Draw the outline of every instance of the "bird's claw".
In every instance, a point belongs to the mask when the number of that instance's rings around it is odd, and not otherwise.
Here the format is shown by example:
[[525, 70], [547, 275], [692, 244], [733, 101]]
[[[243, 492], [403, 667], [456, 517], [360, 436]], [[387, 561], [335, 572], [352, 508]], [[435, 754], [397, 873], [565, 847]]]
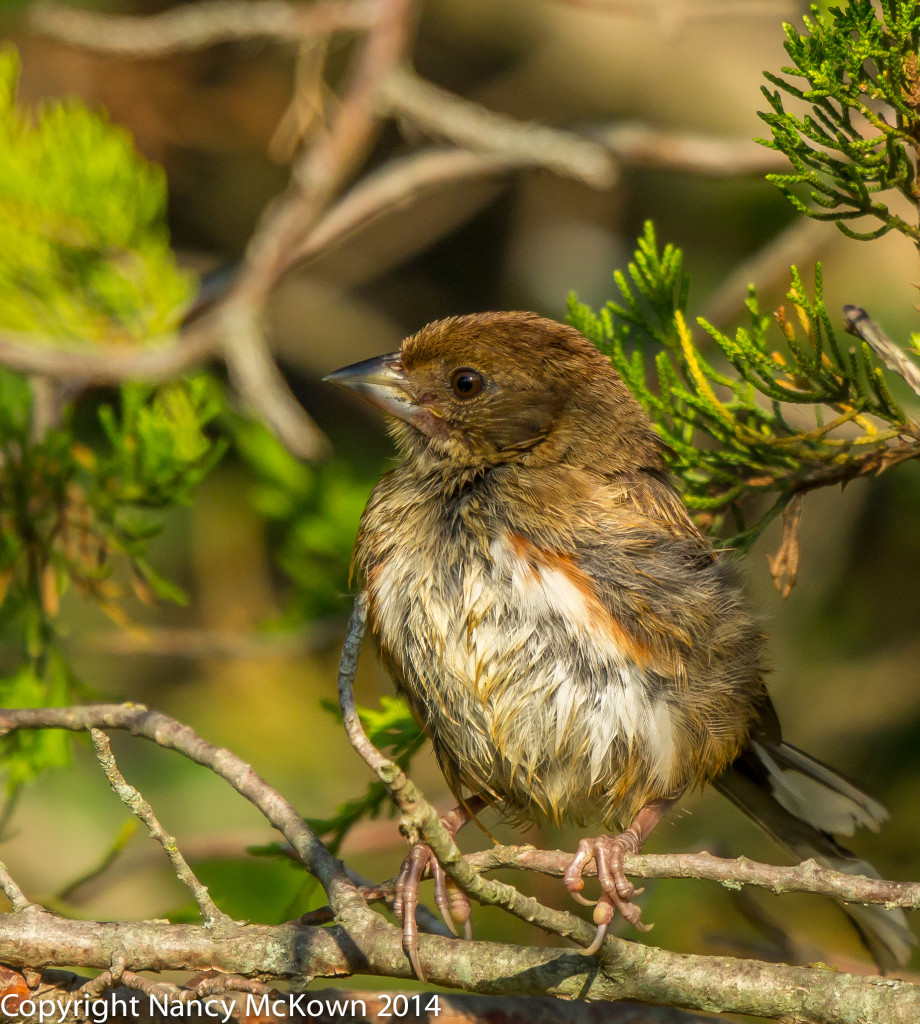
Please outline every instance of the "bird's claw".
[[593, 905], [580, 892], [584, 885], [582, 873], [585, 866], [592, 858], [596, 862], [598, 879], [603, 892], [596, 904], [593, 916], [597, 931], [591, 944], [581, 951], [584, 955], [592, 955], [600, 949], [611, 921], [617, 911], [630, 925], [646, 933], [652, 926], [641, 922], [641, 909], [630, 899], [644, 890], [636, 889], [626, 876], [623, 867], [623, 854], [636, 852], [640, 845], [639, 835], [629, 829], [616, 836], [600, 836], [594, 839], [584, 839], [579, 843], [576, 853], [564, 874], [564, 882], [573, 899], [584, 905]]
[[443, 919], [453, 935], [459, 937], [455, 922], [462, 923], [465, 939], [471, 939], [470, 904], [465, 894], [450, 884], [440, 863], [426, 844], [416, 843], [404, 861], [396, 880], [393, 910], [402, 925], [402, 945], [418, 980], [424, 983], [426, 978], [419, 959], [419, 944], [416, 914], [420, 883], [427, 869], [434, 881], [434, 899]]

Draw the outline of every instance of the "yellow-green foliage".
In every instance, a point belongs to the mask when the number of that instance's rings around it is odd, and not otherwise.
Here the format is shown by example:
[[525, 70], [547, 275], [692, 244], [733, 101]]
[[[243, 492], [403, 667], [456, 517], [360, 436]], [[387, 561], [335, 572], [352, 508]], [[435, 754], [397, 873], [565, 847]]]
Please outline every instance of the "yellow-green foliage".
[[19, 64], [16, 51], [7, 48], [0, 53], [0, 328], [76, 341], [141, 342], [173, 329], [192, 292], [191, 279], [178, 269], [172, 255], [165, 226], [166, 182], [162, 170], [137, 154], [129, 134], [75, 101], [45, 103], [33, 114], [15, 103]]

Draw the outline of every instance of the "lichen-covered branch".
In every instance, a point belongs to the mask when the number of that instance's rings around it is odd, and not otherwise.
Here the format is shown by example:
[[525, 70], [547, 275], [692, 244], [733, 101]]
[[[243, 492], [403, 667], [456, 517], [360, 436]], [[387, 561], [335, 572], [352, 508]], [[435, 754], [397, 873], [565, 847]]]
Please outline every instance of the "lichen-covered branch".
[[234, 0], [202, 0], [148, 17], [120, 16], [73, 8], [55, 3], [40, 3], [33, 6], [28, 15], [29, 27], [36, 32], [84, 49], [136, 58], [164, 56], [171, 53], [230, 41], [268, 38], [288, 42], [298, 42], [312, 36], [323, 36], [342, 31], [357, 31], [369, 28], [376, 17], [378, 4], [372, 0], [322, 0], [306, 5], [278, 0], [261, 0], [256, 4]]
[[[506, 997], [548, 995], [585, 1001], [629, 999], [690, 1009], [739, 1013], [817, 1024], [914, 1024], [920, 1011], [920, 987], [908, 982], [720, 957], [680, 955], [634, 943], [619, 942], [597, 962], [571, 951], [475, 941], [469, 942], [423, 935], [419, 943], [432, 984]], [[126, 971], [214, 970], [235, 975], [290, 981], [357, 974], [407, 979], [412, 975], [402, 947], [400, 931], [373, 915], [349, 926], [313, 927], [291, 924], [275, 926], [243, 925], [217, 931], [203, 927], [152, 922], [103, 922], [67, 920], [46, 912], [0, 916], [0, 961], [36, 970], [64, 963], [76, 968], [109, 970], [115, 957]]]
[[169, 859], [177, 878], [188, 888], [196, 902], [206, 925], [218, 925], [228, 923], [230, 919], [220, 911], [210, 896], [207, 888], [197, 878], [179, 849], [174, 837], [168, 834], [158, 820], [151, 806], [136, 788], [128, 783], [118, 768], [107, 735], [100, 730], [91, 728], [90, 734], [100, 765], [113, 790], [119, 798], [146, 826], [150, 834], [161, 846]]

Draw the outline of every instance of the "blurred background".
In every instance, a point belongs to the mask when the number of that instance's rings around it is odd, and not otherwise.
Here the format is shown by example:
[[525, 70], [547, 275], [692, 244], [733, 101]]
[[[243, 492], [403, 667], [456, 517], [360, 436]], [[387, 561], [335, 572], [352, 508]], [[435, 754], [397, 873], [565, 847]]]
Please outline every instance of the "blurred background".
[[[278, 455], [271, 472], [256, 476], [238, 452], [227, 456], [190, 506], [173, 515], [157, 545], [158, 567], [187, 588], [189, 605], [135, 609], [133, 629], [119, 633], [96, 611], [68, 597], [69, 642], [78, 675], [95, 699], [142, 701], [190, 724], [204, 737], [241, 755], [309, 817], [325, 817], [366, 786], [370, 776], [319, 699], [334, 699], [337, 656], [349, 603], [348, 554], [364, 500], [395, 454], [376, 415], [318, 381], [329, 370], [398, 347], [401, 338], [434, 318], [480, 310], [518, 308], [562, 319], [569, 290], [596, 306], [614, 296], [611, 272], [625, 266], [644, 219], [685, 251], [694, 315], [718, 301], [723, 324], [742, 320], [745, 260], [753, 276], [793, 223], [794, 211], [761, 175], [713, 177], [640, 166], [625, 169], [614, 187], [600, 191], [542, 170], [436, 191], [343, 240], [287, 277], [269, 307], [273, 348], [295, 393], [334, 444], [333, 460], [315, 468]], [[785, 602], [775, 591], [764, 558], [778, 546], [778, 529], [771, 528], [744, 563], [749, 590], [771, 639], [772, 691], [788, 740], [838, 767], [888, 804], [892, 818], [880, 835], [859, 835], [851, 844], [888, 878], [920, 880], [920, 586], [920, 473], [909, 463], [877, 479], [810, 494], [805, 503], [799, 584]], [[609, 4], [609, 10], [545, 0], [426, 0], [412, 54], [419, 75], [514, 117], [581, 129], [628, 122], [740, 140], [764, 133], [761, 71], [784, 64], [782, 20], [799, 21], [805, 5], [740, 1], [709, 17], [692, 17], [693, 6]], [[288, 181], [279, 126], [289, 102], [296, 62], [293, 48], [266, 42], [229, 43], [149, 61], [97, 55], [31, 34], [21, 26], [28, 7], [6, 5], [4, 34], [21, 49], [23, 102], [73, 95], [106, 110], [168, 174], [172, 240], [184, 264], [204, 274], [239, 260], [261, 211]], [[127, 816], [81, 740], [71, 769], [47, 774], [27, 789], [6, 824], [3, 858], [26, 891], [90, 918], [161, 917], [184, 913], [186, 900], [157, 847], [139, 832], [101, 878], [64, 891], [110, 851]], [[228, 914], [260, 921], [283, 920], [317, 904], [317, 894], [293, 864], [242, 852], [273, 838], [249, 806], [207, 772], [142, 742], [114, 736], [123, 774], [142, 790]], [[705, 882], [651, 882], [642, 901], [652, 941], [673, 950], [830, 962], [855, 971], [871, 969], [839, 911], [826, 899], [729, 893]], [[864, 244], [819, 226], [801, 234], [789, 257], [811, 281], [816, 260], [824, 265], [825, 297], [833, 316], [845, 302], [865, 306], [895, 339], [918, 329], [916, 252], [899, 236]], [[647, 844], [648, 853], [701, 849], [783, 863], [782, 855], [717, 794], [690, 795]], [[376, 880], [395, 873], [406, 850], [393, 820], [385, 818], [356, 827], [342, 849], [351, 866]], [[499, 913], [473, 908], [477, 937], [538, 943], [544, 938]], [[414, 776], [427, 796], [446, 811], [451, 800], [427, 747], [415, 761]], [[392, 687], [371, 654], [364, 654], [358, 700], [372, 705]], [[369, 168], [411, 145], [391, 124], [373, 148]], [[555, 907], [571, 903], [558, 882], [518, 880]], [[780, 304], [787, 279], [768, 274], [761, 292], [762, 309]], [[547, 829], [527, 841], [573, 849], [579, 834]], [[162, 6], [141, 0], [105, 10], [148, 15]], [[345, 39], [330, 56], [330, 68], [344, 67], [352, 43]], [[471, 850], [489, 842], [471, 826], [460, 844]], [[269, 443], [254, 430], [251, 445]]]

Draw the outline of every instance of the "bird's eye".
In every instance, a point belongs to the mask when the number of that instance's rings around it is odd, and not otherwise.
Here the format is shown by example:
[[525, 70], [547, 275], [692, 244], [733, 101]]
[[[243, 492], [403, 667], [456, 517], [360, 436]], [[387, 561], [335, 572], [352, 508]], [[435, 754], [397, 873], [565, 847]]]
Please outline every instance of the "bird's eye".
[[473, 398], [480, 393], [483, 387], [483, 378], [479, 372], [470, 368], [461, 368], [454, 371], [451, 377], [451, 387], [454, 393], [458, 398], [467, 399]]

